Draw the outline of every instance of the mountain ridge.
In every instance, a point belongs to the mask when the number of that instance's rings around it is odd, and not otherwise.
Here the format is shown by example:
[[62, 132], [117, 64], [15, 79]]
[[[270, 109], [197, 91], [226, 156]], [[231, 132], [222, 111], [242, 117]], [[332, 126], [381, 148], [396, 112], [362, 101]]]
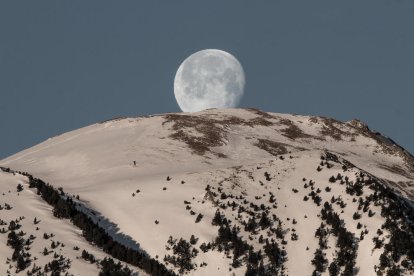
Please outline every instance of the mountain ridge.
[[[399, 258], [393, 257], [396, 239], [393, 232], [403, 229], [412, 237], [412, 225], [405, 221], [403, 211], [412, 216], [411, 204], [414, 198], [414, 157], [388, 138], [372, 131], [359, 120], [343, 122], [323, 117], [270, 113], [254, 109], [212, 110], [194, 113], [172, 113], [136, 118], [119, 118], [102, 122], [51, 138], [40, 144], [0, 161], [0, 166], [28, 172], [63, 189], [68, 196], [79, 196], [88, 208], [102, 214], [119, 227], [119, 231], [137, 241], [148, 253], [176, 272], [198, 275], [218, 275], [258, 273], [275, 273], [293, 275], [327, 274], [336, 269], [344, 275], [354, 274], [369, 275], [399, 271], [406, 274], [413, 270], [410, 250], [402, 251]], [[397, 226], [387, 221], [390, 212], [399, 218]], [[346, 251], [355, 255], [349, 264], [342, 259]], [[355, 241], [358, 247], [338, 241], [350, 239]], [[377, 230], [388, 231], [389, 238], [376, 234]], [[292, 259], [301, 259], [304, 267], [298, 267]], [[194, 251], [180, 252], [183, 247]], [[190, 254], [184, 259], [180, 254]], [[185, 243], [192, 238], [194, 243]]]

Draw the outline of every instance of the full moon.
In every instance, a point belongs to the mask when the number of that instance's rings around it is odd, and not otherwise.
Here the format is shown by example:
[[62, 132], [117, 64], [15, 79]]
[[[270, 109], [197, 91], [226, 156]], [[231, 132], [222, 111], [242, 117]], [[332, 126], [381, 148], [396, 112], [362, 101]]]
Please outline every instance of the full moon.
[[195, 53], [186, 58], [179, 67], [175, 76], [174, 85], [174, 91], [175, 97], [179, 106], [183, 112], [194, 112], [212, 108], [233, 108], [238, 105], [244, 93], [245, 79], [245, 75], [242, 67], [239, 61], [232, 55], [224, 51], [213, 49], [207, 49]]

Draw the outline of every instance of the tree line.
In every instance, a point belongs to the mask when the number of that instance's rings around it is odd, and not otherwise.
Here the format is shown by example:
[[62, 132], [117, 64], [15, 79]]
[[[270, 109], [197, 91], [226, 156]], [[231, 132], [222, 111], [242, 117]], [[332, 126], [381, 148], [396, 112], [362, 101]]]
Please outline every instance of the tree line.
[[[18, 173], [27, 176], [29, 180], [29, 188], [37, 188], [37, 194], [41, 196], [49, 205], [53, 206], [53, 215], [58, 218], [70, 219], [73, 224], [81, 229], [84, 237], [88, 241], [99, 247], [106, 253], [119, 260], [137, 267], [152, 275], [177, 275], [172, 271], [168, 270], [165, 266], [158, 261], [152, 258], [144, 252], [132, 249], [121, 244], [112, 238], [103, 228], [98, 225], [87, 215], [83, 213], [76, 208], [76, 203], [69, 197], [64, 198], [64, 193], [62, 188], [56, 189], [51, 185], [37, 178], [34, 178], [31, 174], [24, 172], [15, 172], [8, 168], [0, 167], [1, 170], [11, 173]], [[110, 266], [110, 263], [105, 264]]]

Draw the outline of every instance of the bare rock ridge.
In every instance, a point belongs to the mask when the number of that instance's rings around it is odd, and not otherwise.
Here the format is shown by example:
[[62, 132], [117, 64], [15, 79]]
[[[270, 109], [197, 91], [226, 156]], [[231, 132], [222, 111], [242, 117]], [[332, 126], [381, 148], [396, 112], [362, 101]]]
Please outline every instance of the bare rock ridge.
[[42, 275], [46, 274], [93, 275], [115, 272], [120, 275], [318, 275], [414, 275], [414, 157], [391, 139], [372, 131], [361, 121], [342, 122], [323, 117], [271, 113], [253, 109], [238, 109], [220, 110], [212, 109], [195, 113], [175, 113], [135, 118], [117, 118], [65, 133], [0, 161], [0, 242], [0, 275]]
[[[310, 116], [292, 116], [292, 119], [254, 109], [246, 110], [259, 116], [246, 119], [235, 116], [211, 112], [196, 115], [186, 114], [168, 114], [164, 116], [165, 120], [163, 124], [172, 124], [171, 129], [173, 133], [168, 137], [185, 143], [196, 154], [203, 155], [210, 153], [222, 158], [226, 157], [225, 153], [220, 152], [219, 147], [228, 144], [228, 135], [231, 135], [235, 128], [246, 126], [254, 129], [263, 128], [269, 129], [289, 139], [288, 141], [299, 141], [312, 147], [299, 146], [289, 147], [297, 150], [318, 149], [324, 150], [324, 145], [331, 144], [327, 149], [340, 152], [333, 147], [341, 143], [357, 143], [355, 138], [366, 138], [366, 148], [372, 147], [372, 154], [381, 153], [400, 158], [403, 162], [394, 165], [380, 164], [383, 169], [403, 175], [408, 179], [414, 180], [414, 158], [410, 153], [390, 139], [377, 132], [372, 132], [367, 125], [357, 119], [344, 123], [330, 118]], [[272, 139], [264, 138], [258, 133], [254, 145], [274, 155], [285, 153], [287, 144], [281, 139]], [[312, 134], [306, 130], [310, 127], [314, 127]], [[244, 137], [248, 139], [252, 137]]]

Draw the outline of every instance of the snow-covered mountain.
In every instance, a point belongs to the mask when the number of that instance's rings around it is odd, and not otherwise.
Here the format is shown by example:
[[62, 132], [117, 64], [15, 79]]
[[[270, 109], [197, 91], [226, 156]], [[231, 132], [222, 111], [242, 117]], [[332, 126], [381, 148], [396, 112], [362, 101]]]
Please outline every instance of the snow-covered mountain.
[[[74, 275], [92, 275], [103, 269], [99, 262], [110, 255], [120, 256], [95, 240], [97, 234], [82, 233], [73, 216], [79, 212], [90, 217], [92, 222], [102, 228], [113, 241], [143, 256], [146, 261], [136, 261], [126, 253], [121, 257], [122, 263], [140, 275], [169, 273], [199, 275], [414, 275], [414, 269], [414, 157], [390, 139], [372, 131], [358, 119], [344, 123], [329, 118], [269, 113], [253, 109], [239, 109], [219, 110], [214, 109], [195, 113], [175, 113], [136, 118], [121, 118], [99, 123], [54, 137], [38, 145], [0, 161], [0, 166], [13, 170], [0, 173], [0, 206], [13, 205], [11, 210], [0, 210], [6, 233], [0, 234], [0, 273], [15, 273], [18, 262], [12, 258], [13, 250], [10, 244], [10, 220], [25, 216], [20, 221], [24, 241], [32, 234], [37, 237], [25, 252], [30, 252], [30, 264], [22, 273], [32, 269], [34, 263], [43, 267], [55, 256], [43, 255], [44, 248], [71, 260], [73, 264], [65, 270]], [[56, 206], [58, 199], [50, 200], [43, 189], [47, 182], [70, 207]], [[51, 239], [43, 239], [43, 233], [52, 233], [65, 247], [51, 247]], [[82, 257], [82, 249], [99, 259], [92, 265]], [[61, 219], [53, 217], [62, 210], [69, 210]], [[22, 184], [23, 190], [17, 191], [17, 184]], [[34, 217], [41, 221], [34, 225]]]

